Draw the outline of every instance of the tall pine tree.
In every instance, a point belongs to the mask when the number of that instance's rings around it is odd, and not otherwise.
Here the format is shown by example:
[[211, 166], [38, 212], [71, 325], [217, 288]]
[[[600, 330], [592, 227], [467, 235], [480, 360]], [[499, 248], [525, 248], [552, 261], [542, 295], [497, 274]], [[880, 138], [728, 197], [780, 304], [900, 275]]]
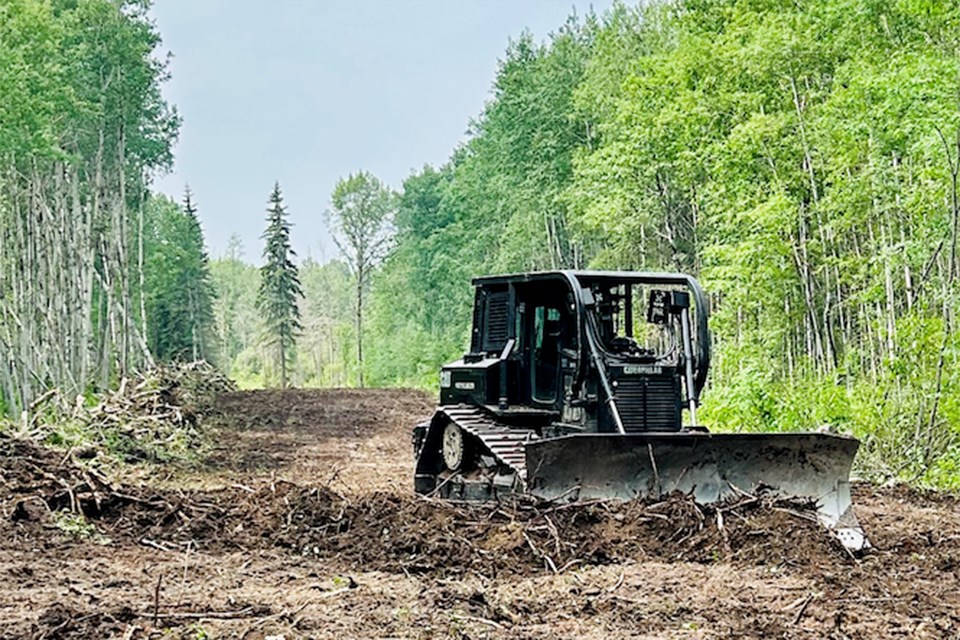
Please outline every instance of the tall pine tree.
[[264, 264], [260, 269], [261, 278], [257, 301], [258, 308], [263, 315], [266, 326], [266, 345], [275, 347], [279, 366], [281, 388], [287, 387], [287, 371], [288, 359], [292, 356], [297, 334], [302, 329], [298, 301], [303, 296], [297, 268], [292, 259], [296, 255], [290, 245], [290, 224], [283, 204], [279, 183], [275, 183], [270, 199], [267, 218], [268, 226], [262, 237], [266, 242], [263, 252]]

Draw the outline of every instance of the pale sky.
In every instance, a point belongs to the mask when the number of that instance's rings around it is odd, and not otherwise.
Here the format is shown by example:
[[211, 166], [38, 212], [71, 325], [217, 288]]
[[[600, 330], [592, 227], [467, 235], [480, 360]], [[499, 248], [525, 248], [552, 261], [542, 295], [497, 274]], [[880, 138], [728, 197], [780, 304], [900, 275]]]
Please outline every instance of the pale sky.
[[231, 233], [240, 234], [248, 261], [259, 262], [266, 203], [274, 181], [279, 180], [293, 224], [292, 240], [299, 256], [325, 260], [337, 256], [322, 217], [337, 179], [366, 169], [397, 190], [406, 176], [426, 164], [444, 164], [465, 133], [470, 119], [480, 114], [506, 46], [527, 28], [539, 41], [562, 25], [571, 13], [605, 12], [613, 0], [273, 0], [157, 0], [151, 11], [163, 39], [162, 50], [174, 53], [164, 96], [176, 105], [183, 119], [173, 173], [158, 179], [154, 188], [180, 201], [186, 182], [194, 193], [212, 257], [222, 256]]

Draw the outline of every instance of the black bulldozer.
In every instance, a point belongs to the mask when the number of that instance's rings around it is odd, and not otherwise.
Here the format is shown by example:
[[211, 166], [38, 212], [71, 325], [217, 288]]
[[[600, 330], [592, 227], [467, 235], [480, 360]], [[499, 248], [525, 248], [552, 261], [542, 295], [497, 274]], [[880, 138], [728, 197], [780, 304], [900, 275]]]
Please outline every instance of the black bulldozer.
[[650, 498], [680, 491], [705, 504], [726, 500], [733, 496], [762, 494], [815, 501], [820, 521], [850, 550], [859, 551], [869, 544], [852, 510], [849, 475], [859, 443], [854, 438], [828, 433], [711, 433], [697, 421], [697, 410], [710, 365], [711, 349], [706, 296], [693, 276], [670, 273], [577, 271], [558, 271], [477, 278], [470, 350], [462, 359], [441, 368], [440, 405], [430, 421], [414, 427], [413, 439], [416, 456], [415, 489], [420, 493], [455, 500], [494, 500], [511, 493], [527, 493], [550, 501]]

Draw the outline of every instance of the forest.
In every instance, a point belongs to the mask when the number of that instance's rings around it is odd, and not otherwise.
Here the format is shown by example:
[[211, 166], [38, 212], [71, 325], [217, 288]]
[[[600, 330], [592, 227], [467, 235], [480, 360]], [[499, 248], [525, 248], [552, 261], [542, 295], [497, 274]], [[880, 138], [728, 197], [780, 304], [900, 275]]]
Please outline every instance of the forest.
[[244, 247], [236, 237], [223, 256], [208, 257], [202, 234], [203, 194], [186, 191], [179, 203], [151, 191], [151, 179], [171, 167], [181, 117], [160, 93], [168, 72], [158, 33], [141, 2], [6, 0], [0, 1], [0, 350], [0, 414], [24, 421], [51, 388], [81, 400], [156, 362], [209, 360], [244, 387], [436, 387], [440, 364], [459, 357], [468, 346], [472, 277], [489, 273], [574, 268], [684, 271], [698, 277], [710, 294], [715, 359], [700, 418], [714, 430], [791, 431], [828, 426], [862, 440], [861, 471], [878, 480], [895, 479], [941, 487], [960, 487], [960, 396], [957, 238], [960, 213], [960, 6], [934, 0], [667, 0], [571, 17], [542, 42], [520, 33], [502, 54], [487, 102], [469, 124], [469, 135], [442, 166], [422, 166], [399, 185], [388, 186], [362, 168], [344, 178], [313, 214], [324, 214], [341, 256], [324, 264], [292, 254], [288, 216], [282, 197], [283, 176], [265, 176], [264, 199], [249, 208], [264, 214], [264, 247]]
[[[180, 120], [175, 109], [161, 98], [160, 87], [166, 76], [165, 63], [154, 55], [160, 38], [147, 19], [145, 3], [83, 2], [50, 2], [11, 0], [0, 4], [0, 272], [0, 411], [17, 417], [52, 387], [78, 395], [115, 385], [121, 377], [155, 362], [187, 355], [201, 357], [203, 316], [210, 316], [211, 291], [204, 291], [205, 258], [199, 221], [188, 197], [185, 208], [149, 191], [150, 176], [170, 166]], [[193, 327], [173, 326], [193, 318]]]

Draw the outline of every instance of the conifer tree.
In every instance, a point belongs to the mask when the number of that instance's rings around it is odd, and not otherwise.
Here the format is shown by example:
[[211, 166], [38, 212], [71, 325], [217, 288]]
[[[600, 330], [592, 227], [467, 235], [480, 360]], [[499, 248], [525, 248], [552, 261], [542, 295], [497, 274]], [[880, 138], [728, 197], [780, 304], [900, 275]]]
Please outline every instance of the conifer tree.
[[216, 347], [213, 305], [215, 294], [201, 227], [192, 194], [187, 190], [182, 206], [163, 196], [150, 196], [144, 206], [144, 307], [146, 311], [148, 344], [153, 356], [160, 361], [214, 360]]
[[297, 268], [293, 261], [295, 253], [290, 244], [290, 225], [282, 199], [279, 183], [275, 183], [269, 202], [267, 219], [268, 225], [262, 237], [266, 241], [263, 252], [264, 264], [260, 269], [261, 278], [257, 301], [258, 308], [262, 314], [266, 325], [266, 344], [275, 348], [279, 367], [281, 388], [286, 388], [288, 359], [292, 356], [297, 335], [302, 328], [298, 301], [303, 295]]
[[213, 360], [214, 331], [213, 300], [215, 296], [212, 284], [208, 255], [204, 244], [202, 230], [192, 192], [186, 185], [182, 207], [187, 219], [188, 232], [186, 238], [189, 244], [188, 248], [190, 261], [187, 267], [184, 281], [185, 287], [184, 295], [188, 322], [191, 354], [193, 360]]

